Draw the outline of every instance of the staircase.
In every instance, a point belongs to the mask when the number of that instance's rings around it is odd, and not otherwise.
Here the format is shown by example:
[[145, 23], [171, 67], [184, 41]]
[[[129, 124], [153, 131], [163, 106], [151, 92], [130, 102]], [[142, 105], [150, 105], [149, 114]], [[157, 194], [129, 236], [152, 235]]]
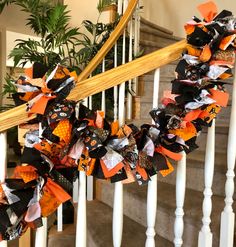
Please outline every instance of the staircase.
[[[98, 180], [96, 182], [96, 200], [91, 202], [87, 202], [87, 235], [88, 247], [108, 247], [112, 246], [112, 213], [114, 189], [114, 185], [109, 182]], [[146, 229], [146, 202], [147, 186], [139, 186], [136, 184], [124, 185], [124, 224], [122, 246], [127, 247], [141, 247], [145, 246], [146, 237], [145, 233]], [[158, 213], [157, 211], [158, 224], [157, 228], [163, 227], [164, 222], [170, 222], [161, 230], [167, 233], [162, 233], [160, 229], [156, 229], [158, 234], [155, 239], [156, 246], [165, 247], [169, 247], [173, 246], [171, 237], [168, 238], [166, 235], [170, 235], [169, 230], [173, 231], [173, 225], [175, 218], [174, 214], [175, 206], [175, 200], [170, 205], [170, 201], [175, 197], [174, 185], [169, 185], [169, 188], [165, 187], [168, 184], [160, 182], [159, 188], [163, 188], [164, 190], [160, 189], [158, 196]], [[141, 49], [146, 54], [174, 43], [180, 39], [173, 36], [172, 32], [162, 28], [142, 18], [141, 17], [140, 40]], [[152, 107], [152, 97], [150, 97], [151, 87], [153, 84], [153, 71], [142, 76], [140, 80], [145, 82], [143, 84], [144, 88], [140, 103], [141, 115], [146, 117], [139, 120], [131, 121], [137, 125], [146, 122], [151, 122], [147, 114]], [[62, 233], [57, 232], [56, 227], [50, 229], [48, 246], [51, 247], [57, 246], [70, 247], [74, 246], [75, 240], [75, 225], [64, 225], [64, 229]], [[173, 62], [161, 68], [160, 96], [173, 77], [173, 72], [177, 62]], [[165, 200], [166, 201], [162, 201], [166, 189], [171, 190]], [[163, 224], [160, 224], [159, 215], [166, 217], [162, 219]]]
[[[185, 224], [183, 237], [184, 247], [197, 247], [198, 234], [202, 225], [202, 207], [204, 184], [204, 161], [207, 129], [204, 129], [199, 139], [199, 149], [189, 155], [187, 161], [187, 169], [186, 192], [184, 209], [185, 213], [184, 220]], [[96, 180], [96, 200], [91, 202], [87, 202], [88, 240], [88, 247], [108, 247], [112, 246], [112, 213], [114, 190], [114, 185], [106, 181]], [[136, 184], [129, 184], [124, 186], [124, 225], [122, 246], [137, 247], [141, 247], [145, 246], [146, 212], [147, 186], [140, 186]], [[216, 129], [216, 141], [215, 170], [213, 186], [213, 204], [211, 229], [213, 233], [213, 247], [219, 246], [219, 234], [220, 214], [224, 207], [224, 191], [226, 167], [226, 151], [228, 127], [224, 122], [228, 122], [230, 110], [230, 106], [221, 113]], [[161, 247], [172, 247], [174, 236], [173, 227], [175, 219], [175, 211], [176, 207], [175, 196], [176, 172], [172, 174], [164, 178], [159, 173], [158, 177], [157, 216], [155, 229], [157, 234], [155, 238], [156, 246]], [[145, 54], [164, 47], [181, 40], [177, 37], [174, 37], [171, 32], [141, 18], [141, 25], [140, 44]], [[143, 85], [141, 85], [140, 115], [142, 118], [131, 121], [138, 126], [143, 123], [151, 121], [148, 113], [152, 107], [153, 77], [153, 71], [142, 76], [140, 80]], [[60, 246], [74, 246], [75, 238], [75, 225], [65, 225], [65, 230], [60, 234], [52, 227], [49, 236], [49, 247]], [[174, 77], [174, 71], [178, 60], [161, 68], [159, 100], [162, 96], [164, 90], [168, 90], [171, 86], [170, 82]]]
[[[199, 149], [195, 151], [187, 156], [187, 169], [186, 190], [184, 210], [185, 211], [184, 222], [185, 222], [183, 240], [183, 247], [197, 247], [198, 235], [202, 225], [202, 207], [204, 184], [204, 165], [206, 144], [207, 128], [204, 128], [198, 140]], [[213, 184], [212, 211], [212, 217], [211, 230], [213, 234], [213, 247], [219, 247], [220, 215], [224, 207], [225, 186], [227, 166], [226, 154], [227, 146], [228, 123], [229, 123], [231, 100], [228, 107], [222, 110], [216, 125], [216, 139], [215, 168]], [[155, 229], [157, 233], [156, 239], [156, 245], [161, 247], [172, 246], [174, 237], [173, 227], [175, 219], [175, 213], [176, 205], [175, 198], [176, 171], [164, 178], [158, 174], [157, 216]], [[139, 186], [135, 184], [124, 185], [124, 214], [142, 226], [146, 227], [146, 208], [147, 186]], [[171, 32], [141, 18], [141, 36], [140, 45], [146, 55], [153, 51], [174, 43], [180, 39], [174, 36]], [[152, 109], [152, 101], [154, 72], [150, 72], [141, 77], [142, 86], [140, 104], [140, 119], [131, 122], [139, 126], [144, 123], [150, 123], [149, 111]], [[160, 68], [160, 84], [159, 99], [161, 99], [164, 90], [169, 90], [171, 86], [171, 81], [174, 77], [174, 71], [178, 61], [176, 61]], [[112, 207], [113, 203], [114, 186], [106, 182], [96, 181], [96, 198], [100, 201]], [[230, 86], [226, 90], [231, 91]]]
[[[147, 236], [152, 237], [149, 231], [146, 237], [145, 232], [147, 228], [146, 218], [147, 206], [151, 212], [150, 203], [147, 203], [147, 186], [139, 186], [135, 184], [124, 185], [124, 193], [114, 193], [115, 188], [120, 188], [120, 183], [112, 184], [106, 181], [96, 180], [95, 200], [87, 203], [87, 209], [85, 206], [85, 179], [82, 179], [80, 194], [82, 199], [79, 204], [78, 219], [81, 231], [76, 231], [75, 225], [64, 225], [64, 232], [57, 232], [54, 226], [49, 231], [48, 243], [49, 247], [75, 246], [75, 234], [76, 236], [77, 246], [100, 247], [112, 247], [114, 239], [119, 242], [119, 238], [123, 232], [122, 243], [114, 246], [131, 247], [144, 246]], [[86, 79], [91, 72], [91, 65], [79, 78], [80, 85], [71, 92], [68, 99], [83, 99], [95, 93], [102, 91], [143, 74], [141, 80], [145, 82], [141, 93], [140, 110], [140, 118], [132, 122], [137, 125], [151, 121], [147, 113], [152, 109], [153, 80], [153, 73], [144, 74], [165, 64], [169, 64], [161, 69], [161, 78], [159, 99], [164, 91], [170, 87], [170, 82], [174, 77], [174, 70], [177, 62], [169, 62], [176, 60], [186, 45], [185, 41], [177, 42], [179, 38], [173, 36], [171, 32], [142, 19], [141, 24], [141, 45], [145, 50], [145, 54], [169, 45], [175, 43], [174, 45], [113, 69], [95, 77]], [[184, 247], [193, 247], [197, 246], [199, 232], [201, 228], [204, 179], [205, 146], [207, 133], [205, 128], [199, 140], [200, 149], [187, 157], [187, 171], [186, 192], [184, 208], [184, 233], [183, 237]], [[180, 212], [175, 215], [176, 206], [175, 197], [179, 197], [177, 201], [181, 204], [181, 195], [185, 190], [184, 185], [176, 192], [176, 185], [182, 181], [180, 173], [176, 184], [176, 164], [175, 172], [164, 179], [158, 174], [157, 214], [155, 227], [156, 235], [155, 242], [158, 247], [166, 247], [173, 246], [174, 232], [174, 225], [181, 230], [182, 226], [181, 217], [181, 205], [177, 206]], [[211, 230], [213, 234], [213, 247], [219, 246], [220, 231], [220, 216], [224, 206], [224, 192], [226, 167], [226, 146], [228, 127], [224, 122], [228, 122], [230, 109], [226, 109], [220, 117], [216, 129], [216, 153], [212, 203], [213, 205]], [[15, 110], [1, 115], [2, 124], [0, 130], [3, 131], [10, 127], [25, 121], [29, 119], [23, 105]], [[123, 230], [114, 232], [112, 241], [112, 223], [119, 229], [122, 224], [122, 217], [118, 217], [112, 222], [112, 216], [121, 214], [118, 207], [113, 211], [114, 194], [116, 199], [116, 203], [123, 202], [124, 219]], [[87, 244], [77, 244], [86, 239], [86, 228], [87, 230]], [[148, 230], [155, 232], [149, 221]], [[101, 62], [102, 57], [101, 52], [97, 61]], [[85, 173], [81, 171], [80, 176], [85, 178]], [[149, 194], [149, 200], [150, 196], [156, 198], [153, 193]], [[87, 226], [84, 218], [87, 214]], [[15, 116], [21, 116], [15, 121]], [[175, 222], [179, 216], [179, 222]], [[120, 28], [119, 34], [123, 32]], [[178, 241], [182, 240], [180, 235]], [[148, 246], [154, 246], [154, 243]]]

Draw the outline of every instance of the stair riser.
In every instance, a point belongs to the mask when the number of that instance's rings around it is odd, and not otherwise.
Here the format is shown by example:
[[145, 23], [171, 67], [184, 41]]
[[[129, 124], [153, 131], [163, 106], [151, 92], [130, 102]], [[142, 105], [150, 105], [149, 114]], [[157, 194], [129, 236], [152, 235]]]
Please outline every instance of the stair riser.
[[150, 26], [149, 23], [143, 22], [141, 19], [141, 24], [140, 22], [142, 28], [146, 28], [153, 32], [155, 32], [157, 30], [159, 32], [164, 34], [165, 35], [173, 35], [173, 32], [169, 30], [165, 30], [167, 29], [163, 30], [162, 28], [160, 29], [159, 25], [156, 29], [156, 26], [151, 24]]
[[[175, 209], [167, 208], [163, 210], [163, 206], [157, 205], [157, 212], [155, 229], [158, 235], [172, 242], [174, 238], [174, 231], [173, 231], [175, 219], [175, 215], [174, 213]], [[124, 198], [123, 196], [124, 204], [124, 215], [126, 215], [130, 218], [142, 225], [146, 227], [146, 201], [140, 199], [131, 194], [124, 190]], [[187, 219], [185, 219], [184, 234], [183, 238], [184, 240], [184, 247], [196, 247], [197, 243], [198, 233], [200, 228], [201, 222], [194, 223]], [[108, 205], [112, 207], [113, 205], [114, 185], [107, 183], [102, 182], [102, 186], [98, 185], [99, 189], [99, 193], [97, 195], [97, 199]], [[217, 237], [213, 239], [216, 243], [213, 245], [214, 247], [218, 246], [218, 239]]]
[[164, 38], [163, 37], [159, 37], [155, 35], [147, 33], [145, 33], [141, 32], [140, 37], [141, 42], [140, 43], [142, 47], [142, 44], [143, 46], [142, 41], [149, 41], [153, 42], [157, 44], [158, 45], [156, 46], [165, 47], [172, 44], [176, 42], [176, 40]]
[[[194, 165], [189, 165], [188, 161], [187, 160], [187, 165], [186, 188], [202, 192], [204, 191], [205, 184], [204, 183], [204, 169], [202, 168], [202, 169], [198, 167], [196, 168], [192, 166]], [[226, 177], [225, 173], [215, 171], [214, 173], [213, 184], [212, 190], [214, 195], [222, 196], [222, 199], [225, 195], [225, 185]], [[176, 183], [176, 175], [174, 171], [173, 173], [164, 178], [160, 175], [158, 175], [158, 180], [169, 184], [175, 185]], [[203, 163], [202, 167], [204, 167]]]
[[170, 45], [178, 41], [174, 39], [170, 36], [166, 35], [166, 39], [165, 37], [161, 37], [156, 34], [156, 32], [151, 33], [151, 29], [147, 29], [150, 30], [150, 32], [145, 32], [141, 31], [140, 34], [140, 39], [143, 40], [155, 42], [159, 45], [159, 44], [163, 44], [165, 47], [167, 43], [168, 44]]
[[152, 47], [144, 45], [141, 45], [141, 51], [143, 48], [144, 51], [144, 55], [151, 53], [157, 50], [165, 47], [166, 46], [162, 46], [158, 44], [156, 45], [158, 46]]
[[[227, 151], [227, 145], [228, 135], [219, 133], [218, 130], [219, 129], [216, 129], [216, 133], [215, 140], [216, 145], [215, 147], [216, 151], [225, 152]], [[197, 138], [197, 143], [199, 147], [198, 150], [204, 151], [206, 148], [207, 133], [205, 132], [201, 132], [199, 136]]]
[[[145, 83], [144, 88], [144, 94], [141, 98], [141, 103], [146, 102], [151, 104], [149, 105], [152, 105], [153, 95], [154, 94], [149, 92], [153, 92], [153, 82], [147, 82], [149, 83]], [[169, 90], [170, 90], [171, 84], [169, 83], [163, 82], [161, 79], [159, 87], [159, 98], [158, 102], [160, 103], [162, 98], [163, 98], [163, 95], [164, 91]], [[142, 105], [141, 105], [142, 107], [144, 106]]]

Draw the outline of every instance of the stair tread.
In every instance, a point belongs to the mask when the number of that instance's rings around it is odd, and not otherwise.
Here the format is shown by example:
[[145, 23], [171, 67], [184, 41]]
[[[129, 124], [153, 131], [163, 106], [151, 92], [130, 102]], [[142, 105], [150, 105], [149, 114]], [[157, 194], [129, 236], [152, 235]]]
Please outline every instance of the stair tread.
[[[153, 47], [157, 49], [160, 49], [166, 46], [161, 45], [160, 45], [156, 42], [152, 41], [140, 40], [139, 44], [141, 45], [139, 46], [144, 46]], [[169, 45], [165, 45], [167, 46]]]
[[[186, 188], [185, 198], [184, 211], [185, 214], [184, 219], [186, 221], [191, 222], [191, 224], [200, 225], [202, 217], [202, 211], [203, 193], [190, 189]], [[157, 210], [160, 209], [160, 210], [173, 213], [176, 208], [175, 196], [176, 190], [176, 186], [163, 182], [158, 181], [157, 190], [158, 191], [157, 196]], [[224, 206], [224, 202], [223, 197], [214, 195], [212, 198], [213, 203], [212, 220], [213, 224], [218, 221], [221, 212]], [[139, 200], [146, 201], [147, 186], [141, 186], [141, 188], [136, 188], [140, 185], [133, 184], [129, 184], [125, 189], [128, 193], [134, 196], [138, 197]]]
[[[147, 191], [147, 186], [140, 186], [134, 183], [133, 184], [124, 185], [124, 199], [125, 205], [124, 212], [135, 220], [139, 221], [140, 224], [145, 218], [141, 215], [146, 213], [142, 211], [146, 209]], [[202, 214], [203, 192], [201, 192], [186, 188], [184, 208], [184, 220], [185, 224], [192, 227], [196, 229], [200, 229], [202, 225]], [[163, 182], [158, 181], [157, 190], [157, 210], [159, 217], [164, 214], [169, 216], [168, 225], [175, 220], [175, 214], [176, 204], [175, 200], [176, 196], [175, 192], [176, 188], [175, 185], [170, 184]], [[220, 218], [221, 213], [224, 207], [224, 197], [215, 195], [213, 195], [212, 198], [211, 227], [213, 233], [218, 235]], [[164, 220], [157, 217], [157, 220], [156, 224], [160, 223]], [[108, 185], [105, 185], [106, 191], [109, 189]], [[102, 186], [105, 181], [99, 181]], [[106, 203], [111, 203], [105, 198]], [[135, 209], [135, 205], [139, 205], [139, 207]], [[132, 208], [136, 211], [131, 213]], [[233, 205], [233, 206], [235, 210], [235, 205]]]
[[152, 35], [163, 38], [175, 41], [179, 41], [182, 39], [178, 37], [171, 34], [168, 34], [161, 31], [157, 29], [156, 30], [151, 27], [145, 26], [141, 26], [140, 28], [140, 32], [143, 33], [151, 34]]
[[[158, 44], [159, 42], [152, 41], [148, 40], [140, 40], [140, 45], [143, 46], [141, 45], [146, 46], [154, 47], [161, 48], [166, 46], [162, 46]], [[167, 47], [169, 44], [166, 44]]]
[[[87, 203], [87, 228], [88, 242], [91, 246], [88, 247], [108, 247], [112, 246], [112, 208], [105, 204], [96, 200]], [[143, 247], [146, 239], [146, 235], [145, 234], [146, 228], [128, 217], [124, 215], [124, 221], [122, 245], [124, 247], [128, 246], [131, 247]], [[74, 224], [72, 225], [64, 225], [64, 232], [57, 232], [55, 226], [50, 230], [49, 237], [49, 247], [55, 247], [53, 246], [62, 247], [71, 247], [75, 246], [75, 236], [76, 228]], [[171, 247], [173, 244], [157, 235], [155, 240], [158, 245], [161, 246]]]
[[149, 21], [142, 17], [140, 18], [141, 24], [141, 25], [144, 24], [152, 28], [160, 31], [167, 34], [172, 35], [173, 35], [173, 31], [170, 30], [166, 28], [159, 26], [158, 25], [153, 23], [154, 22]]

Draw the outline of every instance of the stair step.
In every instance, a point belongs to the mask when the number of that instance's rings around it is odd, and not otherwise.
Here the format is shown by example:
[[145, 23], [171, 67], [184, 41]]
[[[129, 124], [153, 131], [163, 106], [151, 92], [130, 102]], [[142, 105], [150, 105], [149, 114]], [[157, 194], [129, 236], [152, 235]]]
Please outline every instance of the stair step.
[[[187, 173], [186, 182], [186, 186], [187, 188], [201, 192], [203, 191], [205, 186], [204, 181], [204, 174], [205, 162], [204, 157], [205, 159], [205, 153], [200, 151], [195, 150], [195, 151], [188, 155], [187, 158], [187, 165], [186, 170], [187, 168], [186, 175]], [[220, 154], [216, 153], [214, 172], [213, 184], [212, 188], [214, 196], [215, 195], [224, 197], [225, 193], [226, 171], [227, 171], [226, 154]], [[168, 176], [164, 178], [160, 175], [158, 175], [158, 177], [159, 181], [160, 181], [174, 185], [176, 184], [176, 165], [174, 165], [175, 169], [173, 173]]]
[[[112, 208], [105, 204], [96, 200], [87, 203], [87, 247], [109, 247], [113, 246], [112, 241], [112, 221], [113, 213]], [[145, 245], [146, 235], [145, 236], [146, 229], [144, 226], [138, 223], [126, 216], [124, 216], [124, 223], [123, 232], [122, 247], [142, 247]], [[56, 227], [52, 228], [49, 233], [49, 238], [48, 247], [71, 247], [75, 246], [75, 238], [76, 228], [74, 224], [72, 225], [64, 225], [64, 232], [57, 232]], [[158, 246], [169, 247], [173, 246], [173, 244], [167, 240], [159, 236], [156, 236], [155, 241]]]
[[160, 37], [161, 38], [167, 40], [173, 41], [171, 42], [173, 43], [181, 40], [181, 38], [174, 36], [170, 34], [165, 33], [157, 29], [143, 25], [140, 29], [140, 38], [144, 40], [154, 41], [158, 41]]
[[155, 37], [155, 40], [151, 41], [153, 40], [148, 40], [145, 36], [141, 36], [140, 43], [141, 49], [144, 49], [144, 53], [147, 54], [146, 51], [147, 48], [151, 48], [152, 47], [156, 49], [156, 50], [160, 49], [164, 47], [166, 47], [176, 42], [177, 41], [172, 40], [159, 37]]
[[147, 27], [151, 28], [155, 30], [157, 30], [161, 32], [166, 34], [173, 35], [173, 31], [167, 29], [157, 25], [147, 20], [142, 17], [141, 16], [140, 22], [141, 20], [141, 26], [144, 27], [146, 26]]
[[[158, 194], [157, 198], [158, 202], [157, 211], [156, 230], [159, 235], [172, 242], [174, 237], [173, 228], [174, 226], [175, 216], [174, 212], [176, 207], [175, 202], [175, 186], [168, 183], [158, 182]], [[184, 247], [193, 247], [197, 246], [198, 233], [201, 227], [203, 193], [189, 189], [186, 189], [185, 205], [184, 206], [185, 214], [184, 218], [185, 224], [183, 240], [184, 238]], [[135, 184], [124, 185], [124, 214], [129, 216], [132, 219], [140, 224], [145, 225], [146, 223], [146, 206], [147, 186], [139, 186]], [[224, 206], [224, 197], [212, 196], [213, 201], [212, 222], [211, 227], [214, 235], [213, 246], [218, 246], [219, 238], [219, 226], [220, 214]], [[114, 185], [104, 181], [97, 181], [97, 198], [112, 207], [113, 201]]]

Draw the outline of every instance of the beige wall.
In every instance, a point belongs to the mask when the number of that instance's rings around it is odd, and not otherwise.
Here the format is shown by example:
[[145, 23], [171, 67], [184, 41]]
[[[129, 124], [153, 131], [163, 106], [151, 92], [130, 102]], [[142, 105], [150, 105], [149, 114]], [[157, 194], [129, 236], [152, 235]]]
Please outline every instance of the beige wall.
[[[21, 39], [26, 40], [31, 39], [35, 40], [40, 41], [40, 37], [39, 39], [38, 37], [25, 34], [20, 33], [18, 32], [6, 31], [6, 56], [7, 54], [6, 63], [7, 67], [12, 67], [14, 66], [14, 62], [13, 59], [9, 59], [8, 57], [10, 53], [10, 51], [14, 48], [17, 43], [16, 41], [17, 39]], [[26, 64], [26, 67], [29, 67], [30, 65], [30, 63]]]
[[[98, 0], [64, 0], [64, 4], [68, 5], [68, 10], [72, 11], [70, 13], [71, 17], [72, 15], [71, 21], [71, 25], [74, 26], [80, 27], [83, 20], [89, 20], [93, 22], [97, 22], [97, 19], [99, 15], [97, 8], [97, 6]], [[105, 21], [109, 20], [108, 13], [103, 13], [100, 19], [100, 21]]]
[[5, 80], [6, 74], [6, 63], [5, 65], [6, 57], [6, 30], [4, 28], [0, 28], [0, 106], [2, 103], [2, 97], [1, 93], [2, 91], [2, 86]]
[[[159, 25], [167, 28], [173, 31], [175, 35], [179, 36], [184, 37], [184, 32], [183, 27], [184, 23], [190, 19], [194, 15], [200, 16], [196, 8], [199, 3], [205, 2], [202, 0], [141, 0], [141, 5], [144, 5], [142, 12], [143, 17]], [[80, 26], [83, 19], [87, 19], [91, 20], [95, 22], [97, 20], [98, 14], [96, 7], [99, 0], [64, 0], [64, 3], [68, 5], [68, 9], [72, 11], [71, 12], [72, 17], [71, 22], [73, 26]], [[27, 34], [32, 34], [29, 29], [25, 25], [26, 14], [20, 11], [20, 9], [15, 6], [8, 6], [3, 12], [0, 16], [0, 26], [5, 27], [9, 30]], [[215, 0], [215, 2], [218, 6], [219, 10], [226, 9], [231, 10], [236, 15], [236, 0]], [[109, 20], [105, 13], [101, 20]]]
[[30, 30], [26, 25], [26, 21], [27, 15], [23, 12], [20, 9], [20, 8], [14, 5], [10, 5], [9, 7], [8, 5], [0, 15], [0, 27], [8, 28], [6, 29], [15, 32], [27, 34], [33, 34]]
[[[142, 4], [144, 5], [143, 16], [145, 18], [163, 27], [165, 27], [173, 31], [176, 36], [184, 37], [185, 36], [183, 27], [186, 21], [192, 18], [191, 17], [195, 15], [201, 17], [197, 9], [198, 5], [207, 1], [201, 0], [142, 0]], [[236, 0], [214, 0], [218, 7], [218, 11], [225, 9], [232, 11], [236, 15]]]

